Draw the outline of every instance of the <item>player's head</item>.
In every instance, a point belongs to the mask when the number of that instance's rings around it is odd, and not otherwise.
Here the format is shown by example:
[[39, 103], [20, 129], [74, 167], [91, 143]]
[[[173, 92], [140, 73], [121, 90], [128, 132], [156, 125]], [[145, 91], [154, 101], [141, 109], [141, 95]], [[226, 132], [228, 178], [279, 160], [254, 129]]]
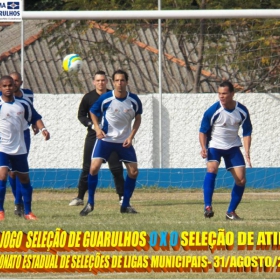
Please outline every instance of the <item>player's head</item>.
[[106, 75], [104, 71], [99, 70], [99, 71], [96, 72], [93, 79], [93, 85], [95, 86], [97, 93], [101, 94], [107, 91], [106, 86], [108, 81], [106, 77]]
[[15, 87], [15, 92], [18, 92], [19, 91], [22, 84], [23, 83], [21, 74], [17, 72], [13, 72], [8, 76], [11, 76], [13, 78]]
[[14, 86], [14, 82], [13, 78], [7, 75], [8, 76], [5, 76], [1, 77], [0, 82], [0, 89], [2, 92], [2, 97], [12, 99], [14, 95], [14, 91], [15, 87]]
[[235, 105], [235, 101], [233, 100], [234, 92], [234, 88], [231, 82], [227, 81], [223, 81], [219, 86], [218, 91], [219, 98], [222, 105], [226, 108], [231, 108]]
[[128, 74], [124, 71], [120, 69], [119, 69], [115, 71], [112, 76], [112, 80], [114, 81], [115, 80], [115, 76], [118, 75], [124, 75], [124, 77], [127, 83], [128, 81]]
[[128, 75], [125, 71], [118, 69], [120, 70], [115, 71], [112, 76], [114, 88], [115, 91], [120, 93], [124, 93], [126, 92], [126, 88], [128, 81]]
[[218, 86], [221, 87], [228, 87], [228, 88], [230, 92], [234, 92], [234, 88], [232, 83], [229, 81], [224, 81]]

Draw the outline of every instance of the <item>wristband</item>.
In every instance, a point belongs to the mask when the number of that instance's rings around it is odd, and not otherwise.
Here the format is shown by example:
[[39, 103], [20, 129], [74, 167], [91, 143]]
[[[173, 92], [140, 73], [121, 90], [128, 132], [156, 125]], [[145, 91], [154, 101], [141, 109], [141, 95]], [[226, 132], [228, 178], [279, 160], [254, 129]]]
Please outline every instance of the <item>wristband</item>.
[[41, 132], [48, 130], [44, 127], [44, 128], [41, 129]]

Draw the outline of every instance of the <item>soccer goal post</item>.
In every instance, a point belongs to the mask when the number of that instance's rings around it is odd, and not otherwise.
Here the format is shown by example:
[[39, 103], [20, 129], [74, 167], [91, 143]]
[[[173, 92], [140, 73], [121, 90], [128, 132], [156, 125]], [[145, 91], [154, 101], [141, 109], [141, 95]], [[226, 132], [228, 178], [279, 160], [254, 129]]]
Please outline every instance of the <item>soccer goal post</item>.
[[[35, 93], [35, 106], [42, 115], [52, 135], [52, 140], [45, 144], [37, 137], [33, 137], [30, 155], [30, 166], [34, 172], [33, 180], [38, 182], [34, 187], [76, 187], [82, 161], [83, 143], [86, 132], [83, 126], [77, 120], [77, 109], [83, 93], [92, 90], [92, 76], [97, 69], [104, 69], [110, 77], [114, 69], [123, 68], [129, 73], [129, 90], [138, 93], [144, 105], [142, 125], [136, 137], [135, 146], [138, 157], [140, 171], [137, 186], [155, 186], [188, 188], [201, 188], [206, 165], [199, 155], [198, 131], [200, 121], [204, 110], [217, 99], [216, 93], [217, 87], [222, 80], [229, 79], [234, 83], [236, 91], [236, 99], [248, 106], [251, 112], [254, 131], [251, 156], [254, 168], [248, 171], [248, 185], [254, 187], [280, 187], [279, 171], [278, 128], [272, 120], [277, 120], [279, 108], [279, 61], [278, 56], [280, 30], [278, 26], [279, 10], [203, 10], [169, 11], [159, 10], [157, 11], [79, 11], [23, 12], [23, 20], [25, 24], [25, 49], [24, 70], [25, 87], [33, 89]], [[74, 77], [62, 72], [61, 63], [64, 55], [71, 52], [78, 52], [83, 58], [85, 62], [83, 69]], [[1, 72], [11, 72], [19, 60], [17, 51], [10, 43], [5, 53], [6, 60], [1, 61]], [[221, 170], [217, 184], [221, 187], [231, 186], [230, 176]], [[105, 165], [102, 183], [104, 187], [113, 184], [110, 174]], [[202, 36], [204, 45], [203, 61], [199, 60], [199, 56]], [[198, 19], [205, 19], [205, 29], [201, 29], [201, 23]], [[162, 83], [161, 89], [158, 80], [162, 69]], [[158, 19], [161, 19], [162, 32], [160, 35]], [[194, 87], [196, 78], [199, 82], [196, 92]], [[202, 73], [197, 77], [199, 65]], [[160, 46], [158, 36], [163, 40]], [[160, 64], [159, 55], [163, 58]]]

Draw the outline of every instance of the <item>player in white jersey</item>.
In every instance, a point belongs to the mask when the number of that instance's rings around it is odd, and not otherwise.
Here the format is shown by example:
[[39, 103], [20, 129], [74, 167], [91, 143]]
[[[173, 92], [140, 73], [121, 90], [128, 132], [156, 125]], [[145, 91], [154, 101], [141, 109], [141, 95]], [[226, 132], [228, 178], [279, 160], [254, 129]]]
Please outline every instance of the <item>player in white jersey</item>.
[[[103, 162], [106, 162], [112, 152], [116, 152], [120, 160], [124, 162], [126, 166], [128, 175], [127, 175], [124, 186], [124, 196], [120, 211], [122, 213], [130, 213], [134, 214], [138, 212], [130, 206], [130, 199], [134, 191], [138, 174], [138, 170], [136, 154], [132, 145], [132, 141], [141, 124], [142, 104], [137, 95], [126, 91], [128, 80], [128, 76], [126, 72], [122, 70], [118, 70], [112, 75], [114, 90], [103, 94], [99, 98], [93, 105], [90, 110], [91, 117], [96, 131], [97, 139], [93, 150], [89, 176], [88, 177], [88, 201], [85, 207], [79, 214], [84, 217], [94, 210], [94, 196], [98, 180], [98, 173]], [[98, 117], [102, 117], [101, 127], [99, 127]]]
[[27, 101], [20, 102], [14, 98], [14, 80], [9, 76], [3, 76], [0, 80], [0, 89], [2, 92], [0, 103], [0, 133], [1, 137], [0, 148], [0, 220], [4, 220], [5, 216], [4, 207], [4, 203], [6, 190], [6, 186], [9, 168], [16, 173], [21, 183], [24, 201], [24, 218], [30, 220], [34, 220], [38, 218], [31, 212], [32, 190], [29, 175], [29, 169], [27, 159], [27, 150], [24, 138], [24, 131], [27, 122], [29, 123], [36, 124], [47, 141], [49, 138], [49, 134], [46, 130], [40, 116], [33, 107], [32, 104]]
[[207, 172], [204, 181], [203, 190], [204, 188], [204, 216], [210, 218], [214, 216], [214, 212], [212, 208], [212, 197], [214, 192], [216, 176], [222, 156], [225, 162], [226, 169], [230, 171], [235, 181], [232, 191], [230, 204], [226, 213], [226, 219], [233, 220], [240, 220], [241, 218], [237, 215], [235, 211], [241, 200], [244, 192], [246, 181], [246, 165], [242, 154], [240, 150], [242, 143], [238, 133], [240, 125], [243, 131], [243, 141], [245, 153], [245, 157], [249, 167], [251, 167], [250, 153], [252, 126], [248, 109], [243, 105], [233, 99], [234, 93], [234, 88], [231, 82], [225, 81], [220, 84], [218, 91], [219, 101], [212, 105], [204, 114], [199, 132], [199, 139], [201, 147], [201, 156], [207, 159]]
[[[16, 177], [15, 173], [11, 171], [10, 173], [9, 171], [9, 180], [15, 200], [15, 205], [14, 214], [21, 217], [24, 215], [23, 199], [21, 191], [20, 181], [19, 181], [18, 177]], [[23, 83], [20, 73], [16, 72], [13, 72], [9, 75], [13, 78], [15, 87], [14, 95], [17, 100], [22, 101], [26, 100], [27, 101], [33, 104], [34, 98], [34, 93], [29, 89], [21, 89], [21, 87]], [[26, 127], [24, 130], [24, 134], [25, 142], [27, 149], [27, 153], [29, 154], [30, 147], [31, 141], [30, 132], [30, 128], [29, 130], [30, 124], [26, 122]], [[34, 134], [38, 134], [39, 130], [36, 125], [32, 125], [32, 129], [34, 133]]]

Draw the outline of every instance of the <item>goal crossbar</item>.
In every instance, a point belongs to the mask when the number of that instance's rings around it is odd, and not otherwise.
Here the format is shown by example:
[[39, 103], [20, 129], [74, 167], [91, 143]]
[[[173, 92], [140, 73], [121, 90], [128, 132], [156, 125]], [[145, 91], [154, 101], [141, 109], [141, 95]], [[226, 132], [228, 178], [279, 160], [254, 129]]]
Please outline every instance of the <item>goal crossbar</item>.
[[38, 19], [51, 19], [55, 20], [64, 19], [71, 19], [75, 20], [80, 19], [92, 19], [96, 20], [107, 19], [115, 20], [128, 19], [183, 19], [214, 18], [280, 18], [280, 9], [269, 9], [265, 10], [257, 9], [246, 9], [244, 10], [149, 10], [127, 11], [22, 11], [22, 18], [25, 20], [29, 19], [33, 20]]

